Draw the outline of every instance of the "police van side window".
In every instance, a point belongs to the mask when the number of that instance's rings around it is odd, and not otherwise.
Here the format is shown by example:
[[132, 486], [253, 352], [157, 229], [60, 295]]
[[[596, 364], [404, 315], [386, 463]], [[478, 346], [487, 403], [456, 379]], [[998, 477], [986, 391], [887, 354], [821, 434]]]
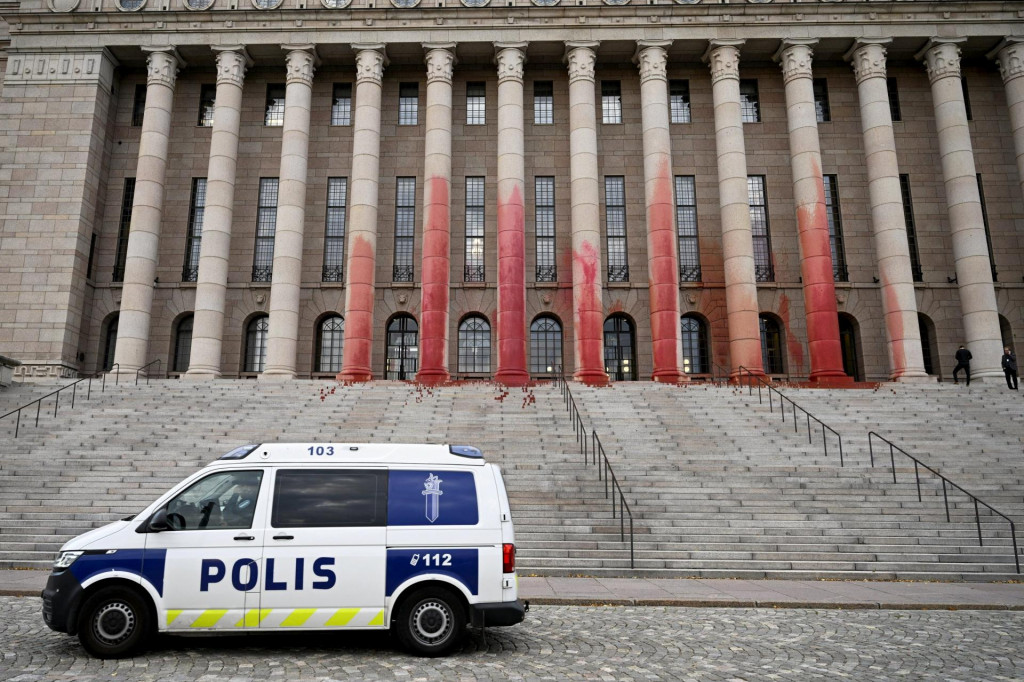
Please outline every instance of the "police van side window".
[[198, 481], [170, 501], [167, 506], [168, 525], [174, 530], [241, 529], [251, 527], [263, 471], [232, 471], [213, 474]]
[[323, 527], [360, 527], [386, 525], [387, 495], [387, 472], [382, 470], [280, 470], [276, 477], [271, 524], [275, 528]]

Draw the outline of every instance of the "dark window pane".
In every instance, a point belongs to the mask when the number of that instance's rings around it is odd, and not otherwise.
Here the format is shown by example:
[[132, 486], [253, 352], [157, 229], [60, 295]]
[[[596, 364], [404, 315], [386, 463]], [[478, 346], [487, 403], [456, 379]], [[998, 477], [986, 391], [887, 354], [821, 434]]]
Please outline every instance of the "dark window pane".
[[467, 125], [484, 125], [486, 121], [486, 107], [485, 84], [481, 82], [471, 82], [467, 84], [467, 117], [466, 121]]
[[539, 125], [544, 125], [553, 124], [553, 85], [552, 81], [534, 81], [534, 124]]
[[197, 282], [201, 247], [202, 230], [204, 218], [207, 183], [206, 178], [194, 178], [191, 197], [188, 229], [185, 248], [185, 256], [182, 273], [182, 282]]
[[399, 125], [416, 125], [418, 122], [418, 83], [400, 83], [399, 88]]
[[267, 89], [265, 109], [265, 126], [272, 127], [278, 127], [283, 126], [284, 119], [286, 88], [285, 84], [268, 84]]
[[825, 78], [815, 78], [813, 81], [813, 87], [816, 118], [817, 122], [830, 122], [831, 118], [827, 82]]
[[131, 122], [131, 126], [135, 127], [139, 127], [143, 125], [144, 113], [146, 104], [147, 84], [137, 84], [135, 89]]
[[125, 178], [115, 258], [115, 264], [112, 278], [113, 282], [123, 282], [131, 219], [132, 215], [136, 178]]
[[923, 272], [919, 255], [911, 192], [909, 174], [900, 174], [899, 178], [900, 182], [906, 228], [912, 268], [913, 281], [918, 282], [923, 281]]
[[829, 230], [831, 253], [833, 264], [834, 281], [845, 282], [849, 279], [846, 265], [838, 187], [837, 175], [824, 175], [823, 177], [826, 212]]
[[322, 275], [322, 281], [329, 282], [344, 282], [344, 245], [346, 225], [347, 190], [347, 178], [329, 178], [325, 234], [324, 257]]
[[675, 124], [691, 123], [690, 96], [689, 84], [687, 80], [671, 80], [669, 84], [670, 98], [670, 122]]
[[675, 185], [676, 217], [679, 260], [679, 269], [680, 281], [687, 282], [696, 282], [701, 281], [701, 273], [695, 190], [695, 176], [675, 176]]
[[333, 85], [333, 91], [331, 121], [331, 126], [347, 126], [351, 125], [352, 85], [349, 83], [341, 83]]
[[748, 176], [748, 199], [753, 240], [756, 281], [761, 282], [775, 281], [771, 255], [771, 244], [764, 176]]
[[382, 470], [354, 470], [338, 471], [329, 470], [281, 470], [276, 475], [271, 524], [274, 528], [284, 528], [386, 526], [387, 492], [387, 472]]
[[530, 374], [545, 374], [560, 373], [562, 366], [562, 330], [560, 324], [552, 318], [542, 317], [537, 319], [531, 324], [530, 333]]
[[740, 86], [741, 108], [741, 118], [742, 122], [746, 123], [761, 122], [761, 112], [759, 102], [758, 84], [756, 79], [740, 79]]
[[179, 321], [175, 336], [175, 350], [172, 371], [179, 372], [183, 372], [187, 371], [190, 363], [190, 350], [193, 332], [194, 318], [191, 314]]
[[901, 110], [897, 80], [895, 77], [887, 77], [887, 87], [891, 117], [894, 122], [902, 121]]
[[607, 124], [618, 124], [622, 123], [622, 115], [621, 88], [620, 81], [601, 81], [602, 103], [602, 123]]
[[211, 127], [213, 123], [215, 107], [216, 91], [216, 84], [203, 84], [201, 90], [198, 117], [197, 125], [201, 127]]

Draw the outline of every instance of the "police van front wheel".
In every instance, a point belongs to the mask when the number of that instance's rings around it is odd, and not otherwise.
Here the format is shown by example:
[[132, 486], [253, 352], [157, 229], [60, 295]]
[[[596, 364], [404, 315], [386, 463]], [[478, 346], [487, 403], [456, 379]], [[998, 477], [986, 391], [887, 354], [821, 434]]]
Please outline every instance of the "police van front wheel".
[[126, 588], [111, 587], [99, 591], [87, 599], [82, 609], [79, 624], [79, 638], [86, 651], [97, 658], [120, 658], [129, 656], [141, 649], [148, 637], [151, 625], [147, 606], [142, 598], [134, 592]]
[[460, 600], [451, 591], [438, 588], [428, 588], [416, 592], [403, 602], [398, 614], [396, 626], [396, 633], [403, 646], [412, 653], [422, 656], [432, 657], [447, 654], [460, 642], [465, 630], [466, 619], [465, 612]]

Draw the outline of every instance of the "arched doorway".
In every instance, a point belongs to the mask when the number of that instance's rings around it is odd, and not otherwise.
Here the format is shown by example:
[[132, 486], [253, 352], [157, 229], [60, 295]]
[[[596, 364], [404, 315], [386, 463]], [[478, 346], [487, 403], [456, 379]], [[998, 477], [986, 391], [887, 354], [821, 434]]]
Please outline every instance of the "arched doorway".
[[856, 381], [863, 381], [859, 359], [859, 331], [857, 322], [852, 316], [841, 312], [838, 316], [839, 324], [839, 330], [843, 367], [845, 373]]
[[688, 374], [705, 374], [710, 373], [710, 358], [707, 325], [703, 320], [691, 314], [681, 317], [681, 331], [683, 371]]
[[1003, 347], [1008, 347], [1015, 352], [1014, 342], [1012, 328], [1008, 320], [1003, 315], [999, 315], [998, 317], [1000, 325], [1002, 343]]
[[316, 340], [314, 372], [323, 373], [337, 373], [341, 371], [342, 365], [344, 334], [344, 319], [336, 313], [329, 313], [321, 318], [316, 330]]
[[269, 324], [269, 315], [260, 315], [251, 319], [246, 328], [244, 363], [243, 371], [247, 373], [260, 373], [265, 370]]
[[109, 319], [106, 324], [106, 332], [104, 337], [104, 341], [102, 359], [102, 371], [108, 371], [112, 370], [114, 361], [118, 331], [119, 313], [114, 313]]
[[613, 381], [637, 380], [634, 324], [626, 316], [617, 314], [609, 317], [604, 324], [604, 346], [605, 370], [609, 377]]
[[387, 325], [386, 338], [387, 343], [386, 356], [385, 379], [394, 380], [410, 380], [414, 378], [418, 368], [418, 325], [415, 319], [410, 315], [400, 314], [391, 319]]
[[172, 370], [174, 372], [184, 373], [188, 370], [190, 362], [190, 354], [194, 323], [194, 316], [191, 314], [187, 314], [180, 319], [176, 326], [174, 337], [175, 339]]
[[458, 370], [459, 374], [468, 373], [489, 373], [491, 369], [491, 329], [489, 323], [484, 317], [477, 315], [470, 315], [461, 322], [458, 332]]
[[919, 313], [918, 317], [924, 368], [926, 373], [930, 375], [939, 375], [941, 378], [941, 370], [938, 359], [937, 345], [934, 324], [926, 315]]
[[762, 314], [759, 317], [763, 369], [766, 374], [784, 374], [783, 351], [781, 325], [772, 315]]
[[532, 322], [530, 330], [530, 373], [534, 375], [551, 374], [560, 372], [562, 368], [562, 329], [558, 320], [547, 316], [539, 316]]

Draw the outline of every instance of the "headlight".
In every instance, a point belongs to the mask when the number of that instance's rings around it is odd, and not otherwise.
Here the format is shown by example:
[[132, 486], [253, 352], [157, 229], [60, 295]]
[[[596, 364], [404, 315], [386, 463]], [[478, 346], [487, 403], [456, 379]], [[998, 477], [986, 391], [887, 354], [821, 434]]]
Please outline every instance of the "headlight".
[[83, 553], [83, 551], [62, 551], [59, 556], [55, 561], [53, 565], [53, 569], [65, 569], [71, 566]]

